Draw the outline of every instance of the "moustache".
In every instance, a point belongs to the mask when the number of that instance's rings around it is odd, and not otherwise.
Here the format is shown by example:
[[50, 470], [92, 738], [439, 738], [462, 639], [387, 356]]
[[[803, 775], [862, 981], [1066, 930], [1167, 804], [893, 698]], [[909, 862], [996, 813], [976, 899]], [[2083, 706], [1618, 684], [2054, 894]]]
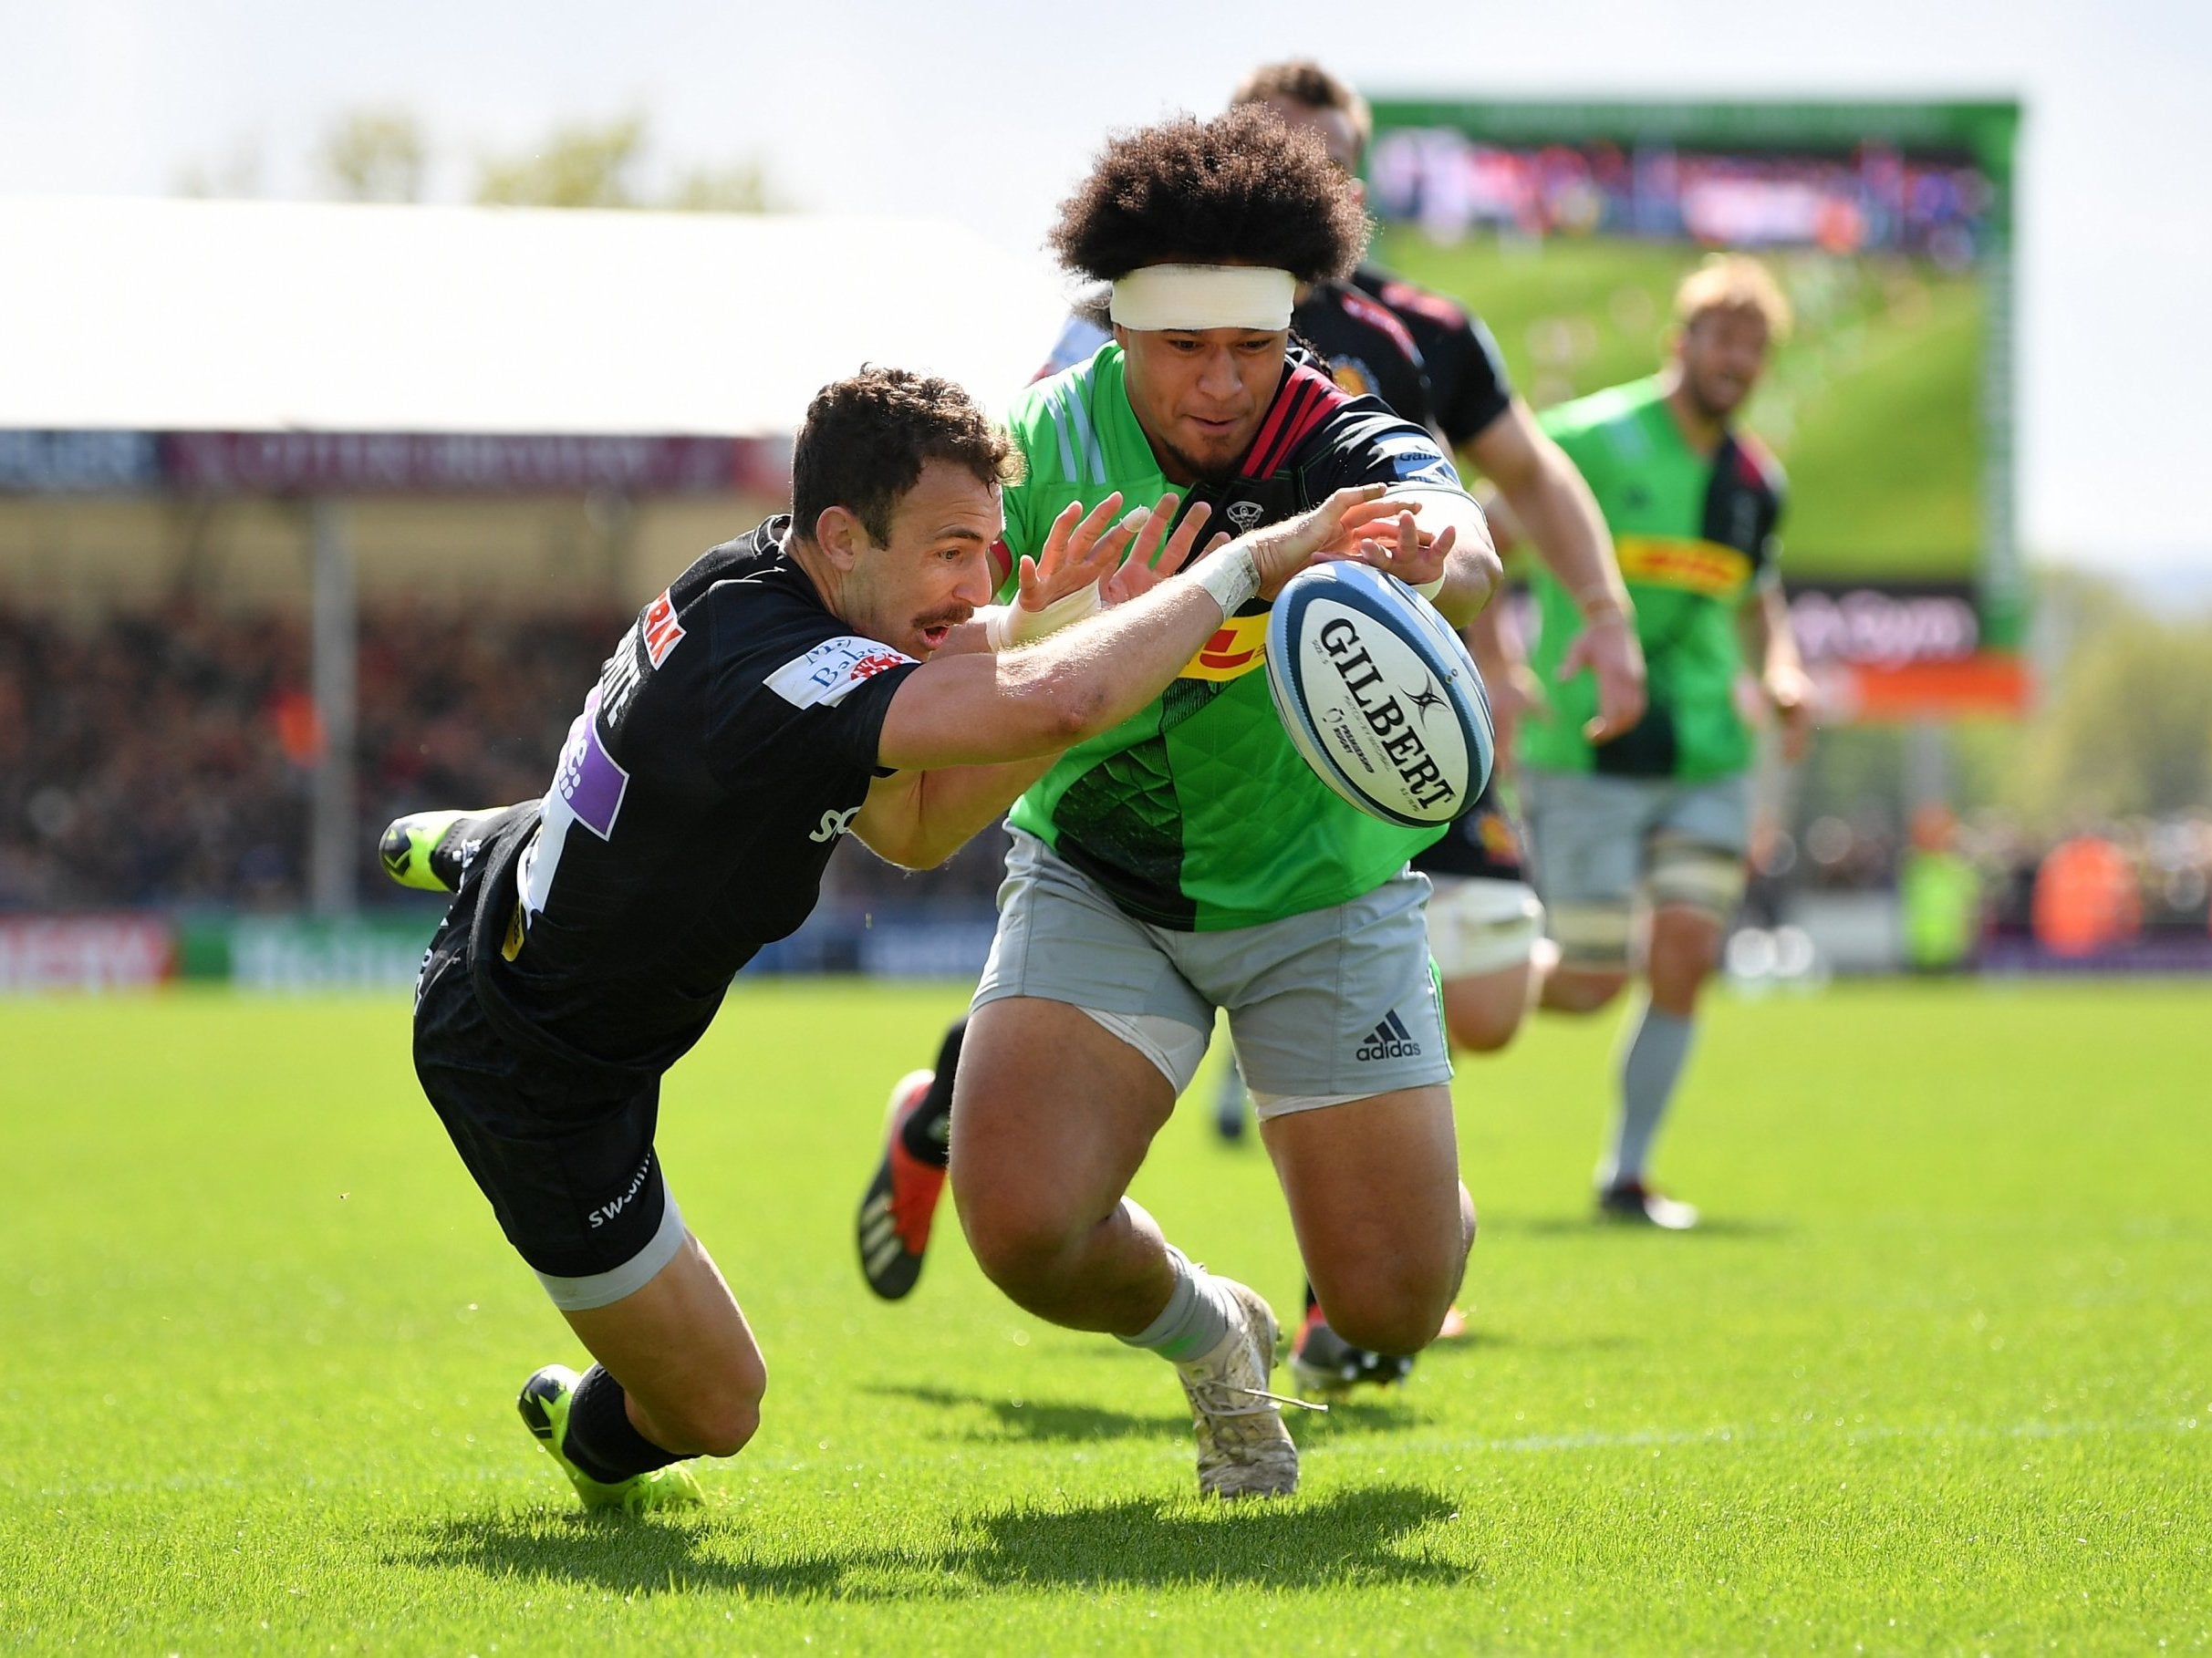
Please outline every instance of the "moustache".
[[918, 632], [937, 627], [958, 627], [969, 621], [973, 616], [975, 607], [962, 602], [918, 617], [913, 625]]

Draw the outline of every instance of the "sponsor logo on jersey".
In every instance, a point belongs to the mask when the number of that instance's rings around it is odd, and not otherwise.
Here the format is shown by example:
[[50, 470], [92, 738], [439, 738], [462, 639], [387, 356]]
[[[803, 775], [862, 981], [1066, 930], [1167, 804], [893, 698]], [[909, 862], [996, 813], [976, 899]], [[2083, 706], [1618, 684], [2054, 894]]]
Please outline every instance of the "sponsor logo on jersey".
[[1393, 1010], [1363, 1041], [1354, 1056], [1356, 1061], [1366, 1062], [1377, 1060], [1420, 1057], [1422, 1046], [1406, 1026], [1397, 1011]]
[[1324, 624], [1317, 636], [1324, 653], [1340, 677], [1356, 711], [1376, 739], [1413, 800], [1425, 810], [1451, 798], [1457, 792], [1428, 751], [1425, 739], [1407, 710], [1409, 703], [1424, 719], [1432, 707], [1443, 706], [1444, 699], [1432, 680], [1402, 694], [1392, 689], [1367, 651], [1360, 647], [1357, 626], [1341, 616]]
[[844, 811], [826, 810], [822, 814], [818, 827], [807, 836], [810, 841], [818, 844], [827, 842], [850, 832], [851, 822], [861, 807], [856, 806]]
[[1623, 536], [1616, 541], [1616, 554], [1621, 573], [1625, 580], [1689, 591], [1712, 598], [1728, 599], [1739, 596], [1754, 573], [1752, 560], [1736, 548], [1701, 538], [1649, 536]]
[[1376, 379], [1363, 362], [1355, 357], [1345, 356], [1331, 359], [1330, 366], [1332, 377], [1338, 387], [1355, 397], [1376, 395], [1377, 389]]
[[916, 660], [879, 642], [846, 635], [825, 641], [767, 676], [764, 685], [797, 709], [836, 706], [856, 688], [884, 671]]
[[1239, 534], [1248, 534], [1255, 527], [1264, 510], [1262, 503], [1249, 499], [1241, 499], [1229, 503], [1225, 510], [1225, 514]]
[[597, 717], [602, 698], [598, 687], [587, 696], [584, 710], [573, 723], [561, 752], [552, 793], [570, 815], [604, 841], [609, 840], [626, 793], [629, 773], [614, 760], [601, 741]]
[[675, 647], [686, 635], [679, 620], [668, 590], [664, 590], [641, 613], [638, 626], [644, 650], [652, 668], [659, 668]]
[[1263, 614], [1229, 617], [1181, 671], [1179, 678], [1222, 681], [1236, 679], [1264, 665], [1267, 616]]

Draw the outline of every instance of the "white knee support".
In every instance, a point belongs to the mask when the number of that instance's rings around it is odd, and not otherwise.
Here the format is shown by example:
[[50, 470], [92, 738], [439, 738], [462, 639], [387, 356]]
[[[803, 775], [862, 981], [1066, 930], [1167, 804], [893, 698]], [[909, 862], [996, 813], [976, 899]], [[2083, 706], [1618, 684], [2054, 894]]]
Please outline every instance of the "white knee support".
[[1439, 975], [1446, 982], [1500, 971], [1525, 963], [1542, 932], [1545, 912], [1532, 887], [1524, 883], [1489, 878], [1436, 878], [1428, 910], [1428, 941]]

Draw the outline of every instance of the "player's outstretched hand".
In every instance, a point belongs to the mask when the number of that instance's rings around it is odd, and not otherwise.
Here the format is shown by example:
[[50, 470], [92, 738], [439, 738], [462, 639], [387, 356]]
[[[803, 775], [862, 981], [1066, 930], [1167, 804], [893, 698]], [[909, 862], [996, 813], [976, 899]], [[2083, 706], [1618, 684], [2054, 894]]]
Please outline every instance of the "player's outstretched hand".
[[1420, 508], [1418, 503], [1397, 501], [1388, 503], [1397, 515], [1395, 524], [1376, 523], [1357, 542], [1356, 558], [1397, 578], [1408, 586], [1422, 587], [1442, 579], [1449, 553], [1456, 543], [1456, 527], [1449, 525], [1432, 536], [1419, 530], [1416, 515]]
[[[1180, 499], [1170, 491], [1152, 509], [1137, 509], [1147, 516], [1126, 556], [1100, 589], [1108, 607], [1137, 598], [1188, 563], [1212, 511], [1206, 503], [1195, 503], [1179, 526], [1173, 523]], [[1208, 554], [1230, 541], [1227, 534], [1217, 534], [1204, 548]]]
[[[1290, 577], [1317, 559], [1364, 556], [1362, 549], [1370, 544], [1376, 525], [1405, 513], [1405, 503], [1384, 499], [1385, 484], [1374, 483], [1338, 491], [1307, 513], [1254, 531], [1231, 544], [1248, 547], [1254, 559], [1260, 578], [1262, 595], [1272, 598]], [[1448, 554], [1453, 533], [1448, 528], [1438, 540]]]
[[1142, 509], [1116, 520], [1124, 497], [1114, 492], [1085, 513], [1079, 503], [1070, 503], [1054, 521], [1040, 555], [1023, 555], [1017, 572], [1020, 606], [1033, 612], [1042, 612], [1055, 603], [1096, 585], [1116, 570], [1146, 522]]
[[1604, 743], [1621, 736], [1642, 719], [1646, 705], [1646, 662], [1634, 627], [1625, 615], [1613, 610], [1588, 623], [1572, 643], [1556, 676], [1563, 682], [1586, 668], [1594, 674], [1598, 697], [1598, 712], [1583, 727], [1583, 736], [1591, 743]]

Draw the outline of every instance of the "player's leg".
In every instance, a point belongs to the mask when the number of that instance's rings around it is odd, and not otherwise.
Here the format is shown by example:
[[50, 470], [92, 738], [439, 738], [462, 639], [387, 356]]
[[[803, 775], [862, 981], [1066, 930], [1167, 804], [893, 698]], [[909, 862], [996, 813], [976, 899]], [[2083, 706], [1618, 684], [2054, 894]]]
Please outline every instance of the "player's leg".
[[379, 858], [388, 876], [400, 885], [421, 890], [453, 892], [471, 856], [495, 834], [509, 813], [536, 803], [523, 803], [513, 806], [472, 810], [441, 809], [411, 813], [393, 820], [381, 834], [379, 844]]
[[1432, 1341], [1462, 1279], [1476, 1225], [1472, 1201], [1459, 1179], [1449, 1089], [1436, 1084], [1319, 1108], [1272, 1112], [1262, 1120], [1262, 1133], [1276, 1167], [1316, 1296], [1330, 1327], [1342, 1340], [1380, 1352], [1410, 1355]]
[[[564, 1316], [597, 1363], [584, 1383], [578, 1413], [571, 1413], [568, 1454], [602, 1480], [625, 1478], [690, 1456], [732, 1456], [754, 1435], [767, 1381], [764, 1361], [742, 1311], [705, 1249], [687, 1232], [677, 1252], [642, 1288], [599, 1307], [564, 1309]], [[595, 1377], [608, 1379], [606, 1414], [592, 1415]]]
[[1719, 964], [1728, 922], [1743, 893], [1749, 792], [1740, 780], [1669, 788], [1646, 854], [1650, 918], [1645, 961], [1646, 990], [1626, 1027], [1619, 1070], [1620, 1104], [1614, 1139], [1599, 1172], [1600, 1208], [1606, 1215], [1679, 1230], [1696, 1224], [1696, 1210], [1656, 1193], [1646, 1174], [1655, 1142], [1674, 1101], [1693, 1041], [1698, 995]]
[[1296, 1488], [1296, 1455], [1267, 1390], [1276, 1325], [1263, 1300], [1245, 1287], [1208, 1272], [1168, 1244], [1149, 1215], [1124, 1196], [1129, 1180], [1202, 1060], [1214, 1013], [1176, 970], [1152, 936], [1030, 836], [1015, 835], [998, 931], [963, 1047], [952, 1119], [951, 1177], [967, 1240], [985, 1273], [1020, 1306], [1070, 1328], [1108, 1332], [1171, 1361], [1193, 1410], [1201, 1490], [1224, 1497], [1284, 1494]]
[[1594, 1013], [1609, 1004], [1628, 982], [1633, 907], [1649, 806], [1642, 779], [1531, 770], [1524, 774], [1530, 838], [1553, 956], [1542, 975], [1538, 1004], [1548, 1010], [1573, 1014]]
[[[1466, 1249], [1447, 1084], [1451, 1073], [1424, 924], [1429, 882], [1407, 873], [1350, 902], [1254, 927], [1181, 938], [1175, 951], [1201, 991], [1226, 1003], [1268, 1147], [1284, 1184], [1316, 1295], [1293, 1353], [1301, 1383], [1336, 1390], [1356, 1381], [1393, 1381], [1406, 1374], [1412, 1354], [1435, 1338], [1463, 1267]], [[1347, 1118], [1369, 1123], [1404, 1165], [1396, 1176], [1375, 1184]], [[1330, 1187], [1324, 1164], [1342, 1152], [1341, 1185]]]
[[1123, 1197], [1156, 1135], [1173, 1111], [1177, 1091], [1150, 1057], [1080, 1009], [1049, 999], [1019, 997], [991, 1000], [972, 1014], [953, 1119], [952, 1182], [963, 1230], [981, 1267], [999, 1288], [1023, 1309], [1064, 1327], [1126, 1335], [1142, 1329], [1159, 1314], [1175, 1286], [1166, 1242], [1149, 1215]]
[[1429, 948], [1439, 976], [1446, 1028], [1454, 1046], [1480, 1052], [1495, 1052], [1510, 1043], [1526, 1016], [1540, 984], [1534, 959], [1542, 933], [1544, 910], [1532, 887], [1521, 879], [1432, 877], [1435, 887], [1427, 913]]
[[877, 1170], [863, 1197], [855, 1225], [863, 1277], [874, 1293], [888, 1300], [903, 1298], [917, 1283], [944, 1181], [950, 1145], [950, 1106], [967, 1020], [964, 1016], [950, 1026], [940, 1043], [934, 1070], [908, 1073], [893, 1086], [886, 1115], [883, 1146]]
[[524, 1422], [569, 1477], [587, 1507], [639, 1509], [701, 1500], [695, 1480], [677, 1465], [691, 1455], [729, 1455], [750, 1435], [765, 1381], [758, 1350], [712, 1264], [686, 1230], [654, 1151], [658, 1081], [599, 1074], [521, 1050], [489, 1024], [470, 981], [465, 958], [469, 895], [465, 889], [427, 957], [415, 1017], [415, 1063], [424, 1089], [507, 1237], [599, 1362], [580, 1377], [562, 1366], [545, 1366], [529, 1379], [518, 1402]]

